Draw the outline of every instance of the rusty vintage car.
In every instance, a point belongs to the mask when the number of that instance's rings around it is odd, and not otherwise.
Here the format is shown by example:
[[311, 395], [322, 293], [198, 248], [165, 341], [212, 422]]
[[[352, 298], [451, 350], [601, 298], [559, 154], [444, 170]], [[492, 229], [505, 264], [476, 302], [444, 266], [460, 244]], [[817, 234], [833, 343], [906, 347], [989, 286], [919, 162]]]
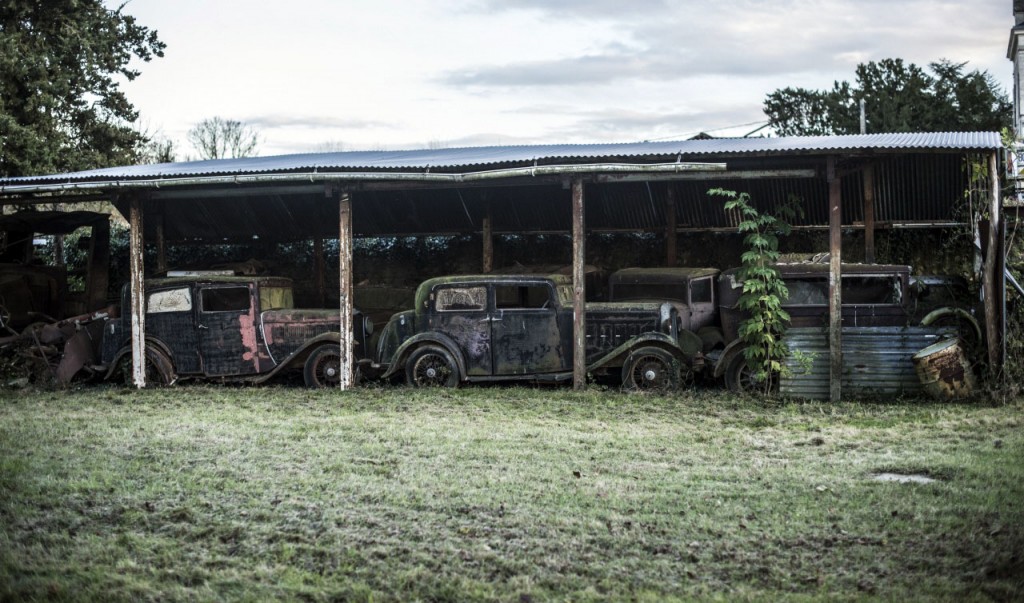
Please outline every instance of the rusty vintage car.
[[[146, 379], [167, 385], [181, 378], [207, 378], [263, 382], [288, 371], [302, 371], [305, 384], [310, 387], [334, 386], [340, 382], [339, 313], [337, 309], [294, 309], [292, 280], [284, 277], [197, 274], [146, 280]], [[109, 319], [104, 326], [100, 359], [108, 377], [130, 362], [130, 316], [123, 311], [119, 318]], [[356, 310], [353, 318], [356, 358], [365, 357], [367, 340], [373, 325]], [[129, 289], [126, 285], [122, 294], [122, 308], [129, 307]]]
[[[511, 380], [556, 381], [572, 379], [573, 360], [573, 316], [571, 278], [564, 275], [511, 274], [439, 277], [423, 282], [417, 290], [414, 309], [395, 314], [380, 334], [375, 366], [384, 378], [403, 376], [411, 386], [456, 386], [463, 382]], [[627, 302], [586, 304], [586, 364], [589, 373], [596, 378], [606, 377], [635, 389], [672, 389], [680, 384], [682, 370], [688, 371], [701, 362], [701, 342], [694, 334], [682, 328], [682, 319], [672, 303]]]
[[[969, 310], [953, 306], [937, 307], [933, 304], [918, 303], [928, 292], [926, 285], [912, 287], [911, 267], [904, 265], [872, 264], [851, 264], [841, 265], [842, 327], [887, 327], [930, 326], [954, 329], [970, 348], [980, 344], [982, 337], [981, 327]], [[738, 337], [739, 326], [746, 314], [737, 306], [744, 285], [738, 277], [738, 269], [730, 269], [721, 274], [718, 287], [718, 299], [723, 335], [728, 344], [720, 353], [712, 354], [715, 377], [724, 377], [727, 386], [734, 391], [749, 389], [755, 385], [754, 372], [747, 364], [744, 353], [745, 343]], [[789, 327], [826, 327], [829, 323], [829, 264], [818, 262], [778, 263], [777, 268], [788, 290], [788, 298], [781, 304], [790, 317]]]

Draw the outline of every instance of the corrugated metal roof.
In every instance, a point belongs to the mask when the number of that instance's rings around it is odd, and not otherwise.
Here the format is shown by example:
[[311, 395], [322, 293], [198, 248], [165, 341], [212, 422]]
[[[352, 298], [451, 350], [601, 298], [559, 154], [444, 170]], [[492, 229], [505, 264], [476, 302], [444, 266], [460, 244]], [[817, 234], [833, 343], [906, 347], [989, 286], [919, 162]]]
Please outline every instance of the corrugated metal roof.
[[557, 162], [580, 163], [598, 163], [611, 159], [645, 162], [720, 156], [771, 155], [867, 151], [962, 150], [993, 150], [1001, 148], [1000, 134], [993, 132], [966, 132], [962, 133], [902, 133], [835, 136], [765, 138], [734, 138], [606, 144], [570, 144], [474, 147], [396, 151], [365, 151], [300, 154], [117, 167], [62, 174], [0, 179], [0, 186], [61, 181], [94, 181], [172, 178], [234, 174], [258, 174], [304, 172], [395, 171], [473, 171], [495, 166], [549, 165]]

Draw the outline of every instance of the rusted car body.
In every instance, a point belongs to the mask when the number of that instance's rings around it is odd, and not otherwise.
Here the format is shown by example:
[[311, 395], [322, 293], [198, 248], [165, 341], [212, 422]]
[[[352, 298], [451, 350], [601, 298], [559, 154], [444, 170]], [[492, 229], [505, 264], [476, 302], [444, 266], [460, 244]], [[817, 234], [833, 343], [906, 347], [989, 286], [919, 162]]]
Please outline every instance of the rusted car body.
[[[571, 278], [563, 274], [484, 275], [439, 277], [426, 281], [417, 289], [414, 309], [395, 314], [381, 333], [375, 365], [386, 379], [403, 373], [408, 384], [416, 386], [440, 385], [455, 386], [462, 382], [510, 380], [571, 380], [573, 361], [573, 316]], [[634, 389], [666, 389], [678, 386], [681, 368], [688, 368], [701, 361], [699, 338], [681, 328], [681, 318], [672, 303], [629, 302], [625, 303], [587, 303], [585, 358], [589, 373], [596, 377], [609, 376]]]
[[725, 345], [719, 323], [719, 310], [717, 302], [716, 279], [720, 271], [714, 268], [688, 267], [641, 268], [633, 267], [618, 270], [609, 277], [608, 297], [610, 302], [659, 302], [668, 301], [673, 303], [681, 319], [681, 328], [697, 334], [702, 340], [705, 354]]
[[[172, 383], [181, 378], [209, 378], [263, 382], [285, 371], [302, 369], [305, 383], [312, 388], [339, 384], [339, 311], [335, 309], [294, 309], [291, 279], [281, 277], [198, 275], [147, 280], [145, 317], [147, 377], [161, 383]], [[108, 320], [103, 329], [101, 362], [109, 377], [131, 359], [130, 348], [131, 317], [124, 312], [120, 317]], [[354, 316], [355, 357], [365, 357], [366, 343], [373, 326], [356, 310]], [[129, 308], [129, 287], [124, 286], [121, 307]]]
[[[926, 290], [911, 287], [911, 267], [903, 265], [871, 264], [843, 264], [841, 268], [842, 327], [869, 327], [946, 326], [959, 328], [962, 338], [968, 341], [981, 342], [981, 328], [968, 310], [954, 307], [936, 308], [932, 305], [918, 304], [917, 299]], [[827, 327], [829, 323], [829, 264], [807, 262], [802, 263], [776, 264], [777, 268], [788, 290], [788, 298], [781, 304], [790, 317], [789, 327]], [[720, 354], [713, 355], [715, 377], [723, 377], [730, 389], [741, 390], [749, 387], [752, 375], [743, 355], [745, 344], [738, 338], [739, 325], [747, 315], [737, 306], [744, 285], [738, 277], [738, 269], [730, 269], [721, 274], [718, 286], [718, 299], [723, 335], [729, 343]]]

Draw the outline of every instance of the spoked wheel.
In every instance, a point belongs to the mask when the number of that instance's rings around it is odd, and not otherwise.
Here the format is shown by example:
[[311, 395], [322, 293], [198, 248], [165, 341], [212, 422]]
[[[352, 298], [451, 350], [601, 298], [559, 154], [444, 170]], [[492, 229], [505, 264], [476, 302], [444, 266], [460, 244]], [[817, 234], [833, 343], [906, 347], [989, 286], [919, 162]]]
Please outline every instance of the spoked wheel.
[[678, 389], [680, 382], [680, 363], [672, 354], [659, 348], [651, 347], [637, 349], [629, 355], [623, 366], [622, 382], [624, 389], [643, 391], [669, 391]]
[[460, 380], [458, 369], [453, 358], [449, 352], [443, 348], [436, 346], [426, 346], [417, 349], [411, 353], [406, 362], [406, 380], [408, 385], [416, 387], [456, 387]]
[[776, 374], [771, 375], [771, 382], [767, 391], [765, 381], [759, 377], [757, 370], [750, 366], [744, 353], [740, 351], [730, 360], [725, 373], [725, 381], [729, 390], [737, 393], [758, 394], [771, 393], [778, 390], [780, 376]]
[[340, 387], [341, 379], [340, 345], [323, 345], [315, 350], [308, 358], [304, 366], [304, 380], [307, 387], [316, 388]]
[[[154, 347], [147, 345], [145, 352], [144, 372], [146, 387], [171, 385], [176, 379], [172, 363], [165, 353]], [[120, 358], [118, 369], [125, 385], [134, 387], [132, 356], [130, 351]]]

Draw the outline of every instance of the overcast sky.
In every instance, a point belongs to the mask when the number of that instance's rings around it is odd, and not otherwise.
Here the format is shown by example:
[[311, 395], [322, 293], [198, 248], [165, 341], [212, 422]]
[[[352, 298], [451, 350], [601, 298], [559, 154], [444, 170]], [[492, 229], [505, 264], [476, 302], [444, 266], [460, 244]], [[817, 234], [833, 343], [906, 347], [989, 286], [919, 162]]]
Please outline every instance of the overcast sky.
[[404, 0], [131, 0], [124, 10], [158, 33], [167, 46], [166, 55], [141, 66], [142, 76], [124, 86], [148, 130], [175, 140], [186, 154], [185, 132], [200, 119], [216, 116], [248, 122], [261, 132], [260, 155], [330, 150], [395, 149], [469, 145], [627, 141], [687, 138], [703, 130], [718, 135], [743, 135], [765, 122], [761, 106], [765, 95], [786, 85], [828, 89], [836, 79], [852, 81], [857, 63], [896, 56], [923, 66], [942, 57], [988, 71], [1009, 91], [1013, 74], [1005, 53], [1013, 20], [1011, 0], [460, 0], [440, 2]]

